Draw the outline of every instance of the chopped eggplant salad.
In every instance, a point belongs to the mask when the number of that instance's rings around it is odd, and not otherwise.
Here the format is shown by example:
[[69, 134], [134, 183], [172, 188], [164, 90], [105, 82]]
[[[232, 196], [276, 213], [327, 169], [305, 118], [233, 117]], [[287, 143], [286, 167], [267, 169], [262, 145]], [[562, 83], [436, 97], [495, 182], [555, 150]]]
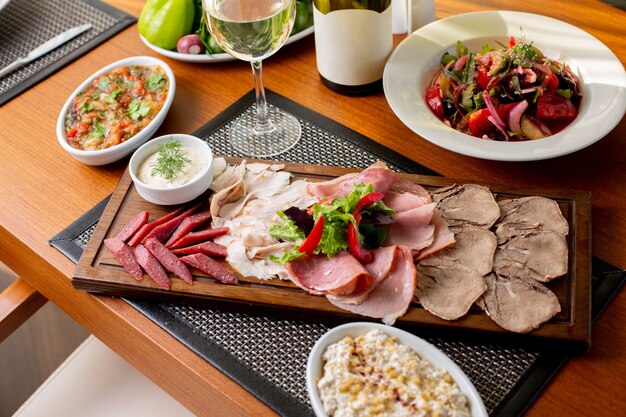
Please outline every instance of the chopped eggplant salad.
[[68, 143], [74, 148], [91, 151], [105, 149], [119, 144], [133, 137], [148, 125], [157, 115], [165, 103], [169, 90], [169, 81], [163, 69], [158, 66], [121, 66], [94, 79], [90, 86], [76, 95], [66, 117], [65, 130]]
[[456, 55], [446, 52], [439, 61], [441, 66], [425, 95], [425, 100], [432, 112], [445, 123], [458, 131], [485, 139], [501, 141], [522, 141], [542, 138], [559, 132], [576, 118], [582, 95], [579, 79], [567, 65], [545, 56], [532, 42], [511, 37], [508, 45], [496, 50], [485, 44], [480, 52], [470, 52], [461, 40], [457, 42]]

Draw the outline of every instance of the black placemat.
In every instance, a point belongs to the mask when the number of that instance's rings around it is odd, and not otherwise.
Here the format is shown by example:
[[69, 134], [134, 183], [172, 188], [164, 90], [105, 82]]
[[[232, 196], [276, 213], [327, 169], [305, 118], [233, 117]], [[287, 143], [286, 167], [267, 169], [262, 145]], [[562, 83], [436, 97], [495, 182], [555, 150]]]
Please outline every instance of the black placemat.
[[[334, 324], [266, 316], [252, 307], [246, 312], [226, 310], [207, 304], [203, 306], [126, 300], [202, 357], [236, 381], [283, 416], [312, 416], [305, 385], [305, 370], [308, 353], [316, 340]], [[445, 352], [460, 366], [473, 382], [492, 416], [512, 416], [522, 414], [569, 356], [564, 350], [524, 346], [504, 340], [491, 341], [454, 334], [418, 330], [414, 332]], [[302, 125], [303, 138], [295, 148], [275, 158], [286, 161], [363, 168], [381, 158], [397, 171], [436, 175], [430, 170], [331, 120], [278, 95], [268, 92], [268, 100], [271, 105], [287, 110], [298, 118]], [[228, 145], [228, 128], [233, 119], [244, 112], [253, 112], [254, 93], [252, 91], [193, 134], [208, 141], [216, 154], [238, 156]], [[49, 241], [76, 262], [107, 203], [103, 202]], [[626, 279], [625, 272], [594, 257], [593, 264], [593, 317], [596, 319]]]
[[626, 0], [601, 0], [604, 2], [610, 4], [623, 10], [626, 10]]
[[136, 19], [126, 13], [98, 0], [12, 0], [0, 13], [0, 69], [17, 59], [27, 55], [31, 50], [57, 35], [75, 26], [92, 23], [91, 29], [61, 46], [9, 75], [0, 79], [0, 106], [52, 74], [133, 23]]

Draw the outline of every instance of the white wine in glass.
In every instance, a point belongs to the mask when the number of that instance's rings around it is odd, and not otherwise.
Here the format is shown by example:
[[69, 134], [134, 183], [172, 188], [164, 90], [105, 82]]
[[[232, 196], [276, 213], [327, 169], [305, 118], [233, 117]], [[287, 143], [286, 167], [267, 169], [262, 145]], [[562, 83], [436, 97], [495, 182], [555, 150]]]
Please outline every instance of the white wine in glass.
[[251, 117], [244, 114], [232, 124], [229, 135], [231, 143], [235, 149], [246, 155], [258, 157], [265, 157], [277, 155], [293, 147], [299, 140], [301, 133], [300, 124], [295, 117], [277, 108], [268, 111], [262, 77], [262, 60], [274, 54], [286, 41], [293, 27], [296, 7], [295, 0], [203, 0], [203, 7], [208, 28], [212, 36], [222, 49], [238, 59], [250, 62], [252, 67], [256, 96], [256, 117]]

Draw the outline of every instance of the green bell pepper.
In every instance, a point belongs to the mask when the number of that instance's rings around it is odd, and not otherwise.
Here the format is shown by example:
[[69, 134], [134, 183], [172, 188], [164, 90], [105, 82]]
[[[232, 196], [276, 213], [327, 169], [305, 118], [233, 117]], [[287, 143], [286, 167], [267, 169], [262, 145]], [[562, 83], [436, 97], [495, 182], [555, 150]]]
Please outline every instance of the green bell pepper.
[[189, 34], [192, 30], [194, 21], [195, 9], [193, 0], [148, 0], [142, 10], [138, 23], [138, 27], [139, 33], [151, 44], [166, 49], [171, 50], [175, 49], [178, 41], [183, 36]]

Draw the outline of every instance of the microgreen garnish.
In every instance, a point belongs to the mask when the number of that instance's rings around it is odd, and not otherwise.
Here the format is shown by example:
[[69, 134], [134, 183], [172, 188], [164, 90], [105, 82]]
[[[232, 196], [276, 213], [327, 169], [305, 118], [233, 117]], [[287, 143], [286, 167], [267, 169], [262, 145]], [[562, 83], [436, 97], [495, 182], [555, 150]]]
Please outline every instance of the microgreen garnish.
[[182, 145], [180, 141], [176, 140], [170, 140], [158, 146], [158, 158], [151, 166], [151, 176], [161, 176], [169, 182], [171, 183], [178, 174], [183, 172], [184, 167], [192, 161], [185, 156], [181, 149]]

